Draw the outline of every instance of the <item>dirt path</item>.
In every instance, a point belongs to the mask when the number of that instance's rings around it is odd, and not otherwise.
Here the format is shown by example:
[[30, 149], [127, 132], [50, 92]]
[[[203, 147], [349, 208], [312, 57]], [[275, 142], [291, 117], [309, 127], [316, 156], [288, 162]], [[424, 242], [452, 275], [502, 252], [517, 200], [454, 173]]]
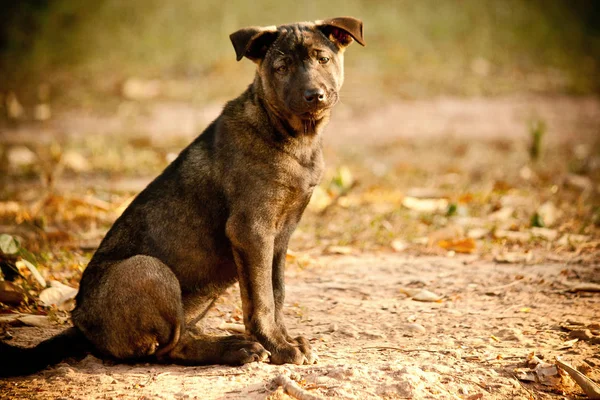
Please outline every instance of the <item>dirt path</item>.
[[[418, 257], [383, 253], [354, 256], [321, 256], [305, 269], [289, 268], [286, 316], [290, 330], [310, 337], [320, 356], [320, 362], [312, 366], [277, 366], [256, 363], [237, 368], [219, 366], [191, 367], [148, 365], [106, 365], [91, 356], [79, 362], [64, 363], [34, 376], [0, 381], [0, 398], [75, 399], [242, 399], [287, 398], [269, 384], [280, 373], [290, 375], [313, 393], [329, 398], [364, 399], [531, 399], [531, 395], [514, 377], [514, 368], [525, 366], [531, 352], [551, 363], [557, 355], [578, 366], [600, 366], [599, 346], [600, 296], [565, 293], [564, 281], [580, 274], [600, 273], [600, 265], [582, 267], [553, 264], [540, 265], [496, 264], [469, 257]], [[205, 323], [205, 331], [226, 334], [217, 326], [240, 315], [237, 288], [233, 288], [214, 310]], [[438, 302], [421, 302], [410, 299], [400, 292], [404, 288], [424, 288], [444, 297]], [[27, 344], [53, 332], [33, 328], [13, 329], [16, 343]], [[579, 391], [566, 379], [538, 389], [550, 392], [558, 386], [573, 394]], [[572, 344], [566, 341], [580, 335], [587, 326], [597, 333]], [[558, 394], [537, 392], [535, 399], [564, 397]]]

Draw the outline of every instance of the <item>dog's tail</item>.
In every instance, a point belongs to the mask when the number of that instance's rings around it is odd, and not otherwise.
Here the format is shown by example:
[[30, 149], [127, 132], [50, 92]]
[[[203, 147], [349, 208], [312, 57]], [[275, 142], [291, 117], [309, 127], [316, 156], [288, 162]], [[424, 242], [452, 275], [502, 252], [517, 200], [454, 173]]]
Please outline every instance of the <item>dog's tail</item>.
[[92, 350], [92, 345], [78, 328], [72, 327], [51, 338], [41, 342], [35, 347], [27, 348], [10, 345], [4, 342], [0, 342], [0, 377], [4, 377], [28, 375], [41, 370], [47, 367], [58, 363], [64, 359], [70, 357], [78, 357], [83, 356]]

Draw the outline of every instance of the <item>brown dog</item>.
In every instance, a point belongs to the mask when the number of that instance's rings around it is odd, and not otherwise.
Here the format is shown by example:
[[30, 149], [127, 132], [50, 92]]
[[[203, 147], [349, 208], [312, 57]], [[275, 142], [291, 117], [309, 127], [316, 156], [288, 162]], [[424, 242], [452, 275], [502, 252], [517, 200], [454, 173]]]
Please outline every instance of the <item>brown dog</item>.
[[[283, 318], [285, 258], [289, 239], [322, 175], [323, 167], [321, 134], [338, 99], [343, 80], [343, 53], [353, 39], [364, 45], [362, 22], [354, 18], [344, 17], [309, 23], [241, 29], [230, 36], [239, 61], [245, 56], [257, 64], [255, 80], [242, 95], [226, 105], [221, 115], [158, 177], [141, 192], [108, 232], [82, 276], [76, 307], [72, 315], [74, 327], [28, 350], [0, 343], [0, 376], [31, 373], [66, 357], [91, 351], [101, 357], [125, 361], [145, 359], [182, 364], [241, 364], [269, 358], [274, 363], [312, 363], [315, 359], [308, 341], [302, 337], [292, 338], [287, 332]], [[194, 336], [188, 328], [202, 318], [218, 296], [237, 280], [240, 286], [246, 335], [223, 337]]]

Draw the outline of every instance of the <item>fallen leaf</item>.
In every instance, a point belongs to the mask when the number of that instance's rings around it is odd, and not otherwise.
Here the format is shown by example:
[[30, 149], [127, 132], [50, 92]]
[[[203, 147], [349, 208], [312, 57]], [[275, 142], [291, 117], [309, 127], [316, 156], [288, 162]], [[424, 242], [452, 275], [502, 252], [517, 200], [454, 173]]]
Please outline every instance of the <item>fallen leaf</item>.
[[394, 251], [398, 252], [402, 252], [408, 248], [408, 244], [404, 241], [399, 239], [396, 239], [392, 241], [390, 245]]
[[403, 199], [402, 204], [405, 207], [412, 210], [422, 212], [427, 212], [446, 211], [448, 207], [448, 200], [444, 199], [421, 199], [413, 197], [408, 196]]
[[57, 281], [50, 281], [50, 287], [45, 289], [40, 293], [39, 297], [43, 304], [47, 306], [56, 306], [59, 310], [70, 311], [70, 308], [75, 304], [68, 304], [68, 302], [76, 297], [78, 290], [69, 286], [63, 284]]
[[31, 273], [32, 275], [40, 285], [40, 286], [45, 287], [47, 286], [45, 279], [43, 277], [32, 263], [27, 260], [23, 259], [22, 259], [18, 261], [14, 264], [20, 269], [23, 268], [27, 268]]
[[465, 239], [451, 240], [443, 240], [438, 242], [438, 245], [443, 248], [450, 251], [454, 251], [458, 253], [463, 253], [468, 254], [473, 253], [476, 249], [476, 243], [474, 239], [470, 238]]
[[0, 234], [0, 251], [7, 255], [11, 254], [15, 254], [19, 251], [20, 245], [17, 239], [10, 235], [6, 234]]
[[557, 244], [560, 245], [564, 246], [571, 245], [576, 245], [584, 243], [590, 240], [590, 237], [586, 235], [570, 234], [564, 234], [557, 242]]
[[467, 236], [472, 239], [480, 239], [486, 236], [490, 233], [491, 230], [486, 228], [473, 228], [468, 231]]
[[474, 394], [469, 396], [464, 400], [478, 400], [483, 398], [483, 393], [478, 393], [476, 394]]
[[581, 190], [589, 190], [594, 186], [590, 178], [582, 175], [568, 174], [565, 178], [564, 185]]
[[530, 253], [507, 252], [500, 254], [494, 256], [494, 261], [500, 263], [527, 263], [533, 261], [533, 255], [534, 254]]
[[559, 350], [563, 350], [571, 348], [580, 340], [577, 338], [563, 342], [559, 348]]
[[553, 203], [549, 201], [547, 201], [538, 208], [537, 213], [541, 218], [545, 226], [548, 227], [553, 226], [559, 216], [559, 211]]
[[428, 238], [428, 246], [432, 246], [443, 240], [451, 240], [456, 238], [460, 238], [464, 236], [464, 228], [461, 226], [452, 224], [445, 227], [429, 233]]
[[510, 207], [504, 207], [487, 216], [490, 220], [499, 221], [504, 221], [508, 219], [512, 216], [514, 212], [514, 208]]
[[531, 240], [531, 233], [527, 232], [511, 231], [498, 229], [494, 231], [494, 237], [501, 239], [507, 239], [514, 242], [525, 243]]
[[590, 399], [596, 400], [600, 399], [600, 386], [593, 381], [582, 373], [573, 367], [569, 364], [561, 360], [560, 357], [556, 357], [556, 362], [559, 367], [568, 373], [571, 378], [578, 384]]
[[527, 368], [518, 368], [514, 370], [514, 373], [517, 379], [521, 381], [530, 382], [536, 382], [537, 380], [535, 372]]
[[550, 241], [552, 241], [556, 239], [559, 233], [555, 230], [541, 227], [534, 227], [532, 228], [531, 229], [531, 233], [533, 237], [540, 238]]
[[600, 284], [596, 284], [594, 283], [588, 282], [573, 284], [568, 283], [564, 282], [565, 286], [566, 285], [571, 287], [567, 290], [570, 292], [600, 292]]
[[425, 289], [401, 288], [400, 287], [399, 291], [404, 294], [416, 301], [429, 302], [440, 302], [443, 298], [443, 297]]
[[0, 281], [0, 302], [9, 305], [18, 305], [24, 301], [26, 297], [24, 290], [20, 287], [11, 282], [7, 281]]
[[325, 251], [326, 254], [332, 254], [347, 255], [355, 253], [355, 249], [349, 246], [329, 246]]

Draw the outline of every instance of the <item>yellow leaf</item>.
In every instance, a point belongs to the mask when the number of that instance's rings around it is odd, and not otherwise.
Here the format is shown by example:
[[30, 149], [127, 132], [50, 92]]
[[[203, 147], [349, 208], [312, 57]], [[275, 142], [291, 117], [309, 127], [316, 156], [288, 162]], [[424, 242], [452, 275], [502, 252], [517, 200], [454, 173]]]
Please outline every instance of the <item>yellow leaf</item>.
[[476, 249], [476, 243], [474, 239], [470, 238], [465, 239], [445, 240], [438, 241], [438, 245], [443, 248], [450, 251], [454, 251], [458, 253], [473, 253]]

